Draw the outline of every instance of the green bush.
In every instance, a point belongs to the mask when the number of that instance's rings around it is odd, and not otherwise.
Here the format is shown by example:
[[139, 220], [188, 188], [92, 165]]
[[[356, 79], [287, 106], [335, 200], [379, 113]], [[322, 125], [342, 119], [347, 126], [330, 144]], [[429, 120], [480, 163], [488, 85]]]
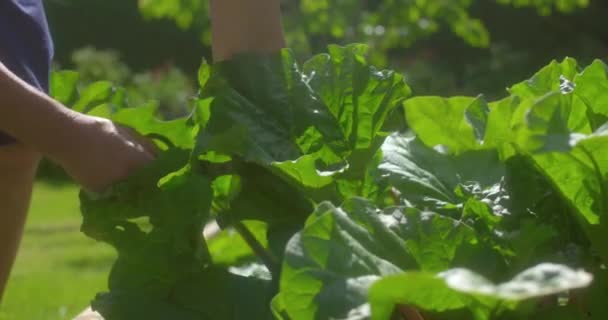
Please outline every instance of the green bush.
[[[109, 292], [98, 294], [91, 305], [108, 319], [405, 319], [605, 319], [606, 265], [608, 258], [606, 212], [608, 95], [608, 67], [599, 60], [582, 69], [575, 60], [554, 61], [529, 79], [509, 87], [506, 99], [488, 102], [483, 96], [445, 98], [434, 96], [413, 96], [399, 73], [370, 66], [365, 45], [344, 47], [330, 46], [329, 51], [299, 65], [290, 49], [269, 56], [245, 55], [212, 66], [204, 65], [199, 72], [201, 91], [191, 115], [170, 121], [158, 121], [154, 105], [133, 108], [123, 104], [117, 89], [96, 102], [83, 95], [72, 97], [75, 109], [107, 117], [153, 138], [163, 151], [154, 163], [102, 194], [81, 193], [82, 229], [88, 236], [111, 245], [120, 253], [109, 277]], [[216, 219], [224, 231], [217, 239], [205, 240], [200, 233], [208, 219]], [[53, 93], [59, 97], [73, 96], [75, 84], [65, 72]], [[94, 84], [81, 92], [106, 93]]]

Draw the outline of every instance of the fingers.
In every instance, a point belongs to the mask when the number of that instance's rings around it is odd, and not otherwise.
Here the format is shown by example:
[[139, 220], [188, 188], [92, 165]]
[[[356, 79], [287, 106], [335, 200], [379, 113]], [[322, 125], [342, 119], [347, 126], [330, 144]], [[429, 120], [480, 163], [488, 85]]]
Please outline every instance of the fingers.
[[138, 144], [147, 152], [151, 154], [152, 158], [156, 158], [159, 154], [160, 150], [153, 141], [143, 136], [133, 129], [128, 127], [118, 126], [121, 133], [126, 135], [132, 139]]

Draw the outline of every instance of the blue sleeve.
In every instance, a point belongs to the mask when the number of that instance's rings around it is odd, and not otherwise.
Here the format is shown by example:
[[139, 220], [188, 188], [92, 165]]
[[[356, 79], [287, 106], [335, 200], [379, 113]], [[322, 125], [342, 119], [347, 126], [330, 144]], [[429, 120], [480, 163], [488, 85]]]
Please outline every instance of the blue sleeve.
[[[48, 92], [51, 62], [53, 54], [53, 47], [43, 7], [41, 0], [0, 0], [0, 61], [10, 70], [24, 81], [44, 92]], [[0, 145], [14, 142], [14, 139], [0, 132]]]

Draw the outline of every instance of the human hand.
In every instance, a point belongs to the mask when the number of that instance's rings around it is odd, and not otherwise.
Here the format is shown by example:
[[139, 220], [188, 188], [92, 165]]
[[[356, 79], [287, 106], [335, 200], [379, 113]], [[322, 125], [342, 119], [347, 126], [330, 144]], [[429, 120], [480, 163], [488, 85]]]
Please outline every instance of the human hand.
[[153, 160], [155, 150], [154, 145], [131, 130], [117, 125], [108, 120], [79, 113], [69, 109], [23, 81], [0, 62], [0, 128], [31, 149], [50, 158], [59, 164], [79, 183], [86, 189], [99, 192], [116, 182], [126, 178], [133, 172]]
[[85, 189], [94, 192], [101, 192], [111, 185], [127, 178], [135, 171], [154, 160], [156, 149], [153, 143], [138, 134], [133, 130], [116, 124], [106, 119], [79, 114], [75, 122], [75, 130], [77, 134], [64, 150], [55, 155], [50, 155], [56, 162], [64, 168], [69, 175]]

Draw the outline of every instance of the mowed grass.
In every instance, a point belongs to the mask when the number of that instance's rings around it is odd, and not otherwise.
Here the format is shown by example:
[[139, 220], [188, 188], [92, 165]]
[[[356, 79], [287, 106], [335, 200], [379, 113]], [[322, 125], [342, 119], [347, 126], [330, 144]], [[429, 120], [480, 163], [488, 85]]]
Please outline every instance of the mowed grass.
[[35, 187], [30, 213], [18, 257], [9, 281], [4, 300], [0, 308], [0, 320], [46, 320], [71, 319], [86, 307], [97, 292], [107, 290], [106, 280], [111, 264], [115, 257], [115, 252], [111, 247], [87, 238], [79, 230], [81, 219], [78, 207], [78, 189], [71, 185], [60, 185], [38, 182]]

